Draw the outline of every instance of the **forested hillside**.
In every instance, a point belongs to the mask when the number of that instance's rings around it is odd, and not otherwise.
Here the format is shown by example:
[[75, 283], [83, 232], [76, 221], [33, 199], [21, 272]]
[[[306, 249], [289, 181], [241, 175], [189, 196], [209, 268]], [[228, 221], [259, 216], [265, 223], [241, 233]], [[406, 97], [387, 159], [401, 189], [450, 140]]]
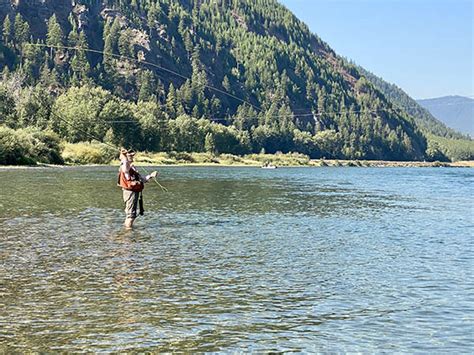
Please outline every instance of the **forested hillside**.
[[[99, 140], [118, 146], [130, 146], [147, 151], [188, 151], [242, 154], [252, 152], [301, 152], [316, 158], [382, 159], [399, 160], [435, 158], [427, 149], [426, 138], [403, 109], [395, 106], [355, 67], [339, 57], [290, 12], [274, 0], [115, 0], [97, 1], [21, 0], [11, 1], [0, 0], [0, 15], [3, 21], [0, 49], [0, 63], [4, 70], [0, 90], [0, 117], [8, 129], [50, 130], [68, 142]], [[8, 136], [7, 128], [2, 129], [0, 136]]]
[[447, 138], [461, 139], [465, 139], [466, 137], [447, 126], [442, 122], [437, 119], [425, 108], [403, 91], [402, 89], [395, 85], [387, 82], [368, 71], [360, 67], [357, 68], [361, 71], [364, 76], [365, 76], [380, 90], [384, 93], [384, 95], [394, 103], [398, 105], [402, 108], [414, 118], [417, 125], [425, 131], [435, 135]]

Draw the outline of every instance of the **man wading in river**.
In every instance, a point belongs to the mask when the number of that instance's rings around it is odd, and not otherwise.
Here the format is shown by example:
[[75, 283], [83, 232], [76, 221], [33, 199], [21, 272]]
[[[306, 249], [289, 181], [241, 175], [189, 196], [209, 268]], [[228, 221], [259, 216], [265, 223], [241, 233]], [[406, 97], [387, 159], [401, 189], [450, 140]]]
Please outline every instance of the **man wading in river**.
[[137, 216], [137, 208], [140, 207], [139, 215], [143, 215], [143, 205], [142, 192], [144, 188], [144, 184], [157, 175], [157, 171], [155, 171], [145, 177], [141, 176], [133, 164], [135, 153], [133, 150], [120, 149], [120, 160], [121, 162], [118, 177], [118, 185], [123, 189], [123, 198], [125, 205], [126, 218], [124, 224], [126, 228], [131, 229]]

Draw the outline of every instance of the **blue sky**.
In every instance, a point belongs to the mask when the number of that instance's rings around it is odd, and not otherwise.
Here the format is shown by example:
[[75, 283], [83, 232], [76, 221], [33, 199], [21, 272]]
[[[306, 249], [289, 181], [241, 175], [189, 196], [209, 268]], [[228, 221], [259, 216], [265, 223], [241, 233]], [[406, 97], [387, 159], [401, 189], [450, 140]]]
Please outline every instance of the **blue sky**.
[[474, 64], [473, 51], [474, 45], [473, 0], [278, 0], [308, 25], [310, 29], [331, 46], [337, 53], [353, 60], [358, 64], [386, 80], [399, 86], [415, 99], [453, 95], [474, 96], [473, 84]]

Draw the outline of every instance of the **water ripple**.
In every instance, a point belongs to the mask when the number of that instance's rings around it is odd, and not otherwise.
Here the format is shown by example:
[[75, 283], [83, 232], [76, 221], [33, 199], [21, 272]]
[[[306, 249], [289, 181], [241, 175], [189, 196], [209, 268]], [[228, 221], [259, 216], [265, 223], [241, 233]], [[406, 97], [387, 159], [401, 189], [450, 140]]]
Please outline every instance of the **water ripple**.
[[[472, 349], [474, 291], [472, 227], [472, 186], [471, 171], [345, 169], [284, 169], [274, 174], [253, 169], [169, 169], [167, 186], [176, 192], [166, 196], [148, 188], [145, 195], [147, 212], [133, 231], [123, 231], [120, 195], [111, 200], [106, 198], [118, 192], [105, 187], [103, 197], [85, 190], [92, 180], [95, 186], [107, 186], [111, 168], [98, 168], [90, 175], [78, 168], [55, 171], [44, 170], [17, 177], [25, 182], [17, 200], [2, 195], [0, 200], [13, 206], [0, 217], [0, 352], [7, 352], [214, 352], [219, 351], [232, 352], [375, 352], [466, 352]], [[42, 176], [50, 198], [27, 186], [36, 173]], [[56, 186], [51, 176], [67, 183], [72, 177], [75, 183], [56, 197]], [[19, 173], [0, 171], [0, 175]]]

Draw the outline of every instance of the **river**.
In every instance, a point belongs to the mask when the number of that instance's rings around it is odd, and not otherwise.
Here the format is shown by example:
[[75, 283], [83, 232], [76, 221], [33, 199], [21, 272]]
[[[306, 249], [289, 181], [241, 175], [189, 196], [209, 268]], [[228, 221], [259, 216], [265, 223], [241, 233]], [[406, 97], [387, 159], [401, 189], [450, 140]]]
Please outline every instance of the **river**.
[[69, 167], [57, 168], [0, 169], [0, 352], [48, 351], [63, 352], [163, 351], [192, 352], [350, 351], [355, 352], [469, 352], [473, 349], [474, 319], [473, 170], [440, 168], [286, 168], [272, 170], [250, 168], [160, 167], [160, 183], [169, 189], [167, 194], [151, 181], [144, 190], [145, 216], [138, 219], [132, 232], [121, 228], [124, 216], [121, 192], [116, 186], [116, 167]]

